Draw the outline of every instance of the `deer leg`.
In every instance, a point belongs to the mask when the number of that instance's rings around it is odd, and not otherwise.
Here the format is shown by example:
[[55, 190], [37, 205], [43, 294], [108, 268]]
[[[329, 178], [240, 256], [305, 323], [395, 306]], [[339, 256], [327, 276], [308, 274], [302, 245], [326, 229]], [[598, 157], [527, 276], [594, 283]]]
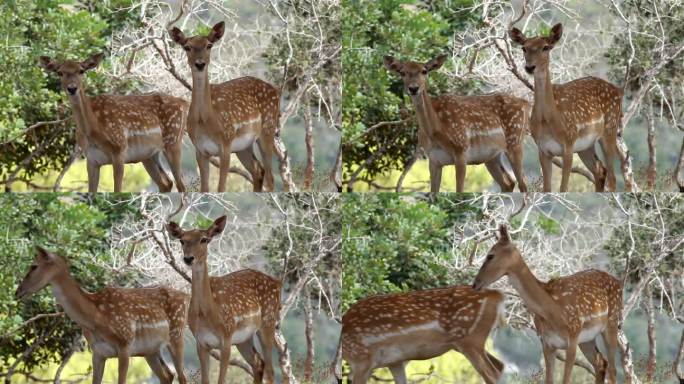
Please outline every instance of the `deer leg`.
[[122, 153], [112, 155], [113, 176], [114, 180], [114, 192], [121, 192], [122, 188], [122, 184], [124, 172], [124, 163]]
[[460, 153], [454, 157], [455, 163], [456, 188], [456, 192], [463, 192], [465, 183], [466, 169], [466, 163], [465, 159], [464, 154]]
[[601, 161], [596, 155], [595, 149], [591, 147], [583, 151], [577, 153], [584, 164], [592, 174], [594, 178], [595, 192], [604, 192], [605, 176], [605, 169]]
[[99, 185], [100, 171], [100, 165], [91, 160], [87, 160], [88, 187], [89, 193], [96, 193]]
[[502, 192], [512, 192], [514, 188], [514, 182], [508, 177], [507, 173], [503, 170], [498, 157], [485, 163], [485, 165], [490, 174], [498, 185], [500, 186]]
[[564, 144], [562, 159], [563, 162], [560, 192], [567, 192], [568, 188], [570, 173], [572, 165], [573, 154], [573, 144]]
[[605, 165], [606, 171], [606, 182], [608, 191], [616, 191], [616, 180], [614, 170], [614, 161], [617, 151], [617, 137], [610, 137], [608, 138], [600, 138], [599, 142], [603, 151], [606, 163]]
[[606, 362], [598, 350], [597, 346], [595, 341], [591, 341], [587, 342], [578, 344], [580, 349], [584, 355], [594, 368], [595, 382], [597, 384], [603, 384], [605, 381], [606, 366]]
[[542, 346], [545, 364], [545, 384], [553, 384], [554, 373], [555, 361], [557, 352], [556, 349], [548, 345], [542, 339]]
[[179, 336], [172, 336], [171, 341], [167, 347], [167, 349], [171, 355], [178, 378], [179, 384], [186, 384], [187, 381], [185, 376], [183, 355], [184, 351], [184, 342], [182, 333], [182, 329]]
[[196, 158], [198, 165], [199, 169], [200, 181], [200, 192], [209, 192], [209, 188], [210, 166], [209, 157], [202, 155], [198, 149], [196, 152]]
[[237, 345], [238, 350], [247, 363], [251, 366], [253, 374], [253, 381], [255, 384], [262, 383], [263, 377], [263, 373], [264, 367], [261, 358], [254, 348], [253, 339], [251, 339], [243, 343]]
[[539, 156], [542, 174], [543, 182], [543, 192], [551, 192], [552, 172], [552, 157], [543, 153], [540, 149]]
[[260, 342], [262, 350], [262, 354], [264, 365], [264, 375], [266, 383], [274, 383], [274, 376], [272, 356], [272, 351], [275, 344], [275, 335], [276, 329], [275, 324], [264, 326], [256, 333]]
[[164, 152], [164, 155], [168, 162], [169, 162], [178, 192], [182, 193], [186, 191], [186, 188], [183, 182], [182, 177], [182, 167], [181, 163], [182, 145], [182, 140], [179, 140], [175, 143], [167, 147]]
[[349, 362], [350, 364], [352, 380], [351, 384], [366, 384], [370, 377], [371, 376], [372, 368], [370, 364], [370, 360], [366, 361], [358, 362], [360, 361], [353, 362]]
[[527, 188], [523, 168], [523, 145], [519, 145], [515, 147], [508, 150], [507, 155], [508, 158], [511, 163], [516, 179], [518, 186], [520, 192], [527, 192]]
[[274, 190], [274, 178], [272, 168], [272, 159], [274, 151], [274, 137], [262, 134], [257, 141], [261, 156], [262, 160], [262, 165], [264, 173], [264, 178], [265, 190], [269, 192]]
[[405, 371], [405, 367], [406, 363], [405, 362], [401, 362], [388, 366], [388, 367], [393, 377], [395, 384], [406, 384], [408, 383]]
[[93, 377], [92, 384], [101, 384], [102, 382], [106, 359], [102, 356], [98, 354], [93, 352], [92, 355]]
[[229, 343], [230, 338], [226, 338], [226, 340], [221, 344], [220, 358], [219, 375], [218, 384], [224, 384], [225, 382], [228, 367], [230, 359], [231, 350], [231, 346], [230, 341]]
[[575, 362], [578, 341], [577, 336], [570, 336], [568, 340], [566, 352], [566, 358], [565, 362], [563, 380], [563, 384], [570, 384], [571, 377], [571, 373]]
[[128, 348], [124, 347], [118, 351], [118, 384], [126, 384], [126, 379], [129, 363], [129, 352]]
[[148, 160], [142, 161], [142, 163], [147, 172], [158, 187], [159, 191], [164, 193], [170, 191], [172, 187], [172, 183], [161, 169], [153, 159], [146, 159]]
[[263, 188], [264, 171], [261, 166], [258, 160], [254, 155], [252, 148], [251, 147], [247, 149], [236, 153], [238, 158], [243, 165], [252, 176], [253, 190], [255, 192], [262, 192]]
[[154, 374], [158, 377], [161, 384], [171, 384], [173, 381], [173, 375], [163, 361], [161, 357], [161, 353], [157, 352], [156, 353], [144, 356], [147, 362]]
[[498, 381], [500, 374], [490, 360], [486, 357], [485, 352], [483, 347], [477, 347], [469, 345], [459, 345], [456, 349], [466, 356], [466, 357], [487, 384], [494, 384]]
[[201, 384], [209, 384], [210, 364], [210, 353], [209, 349], [201, 346], [199, 342], [197, 344], [197, 350], [200, 366]]
[[505, 368], [503, 363], [495, 357], [487, 352], [485, 350], [485, 354], [491, 363], [495, 368], [497, 373], [497, 377], [503, 372], [504, 368]]
[[220, 163], [220, 170], [218, 186], [218, 192], [225, 192], [228, 173], [230, 166], [230, 161], [231, 153], [230, 149], [231, 143], [224, 143], [221, 148], [219, 157]]
[[606, 348], [607, 374], [608, 379], [607, 382], [611, 384], [616, 384], [616, 367], [615, 360], [617, 352], [618, 338], [617, 334], [618, 332], [618, 325], [616, 320], [613, 324], [609, 323], [605, 330], [601, 333], [605, 342]]
[[438, 193], [441, 185], [442, 169], [442, 165], [435, 161], [429, 160], [430, 187], [430, 193]]

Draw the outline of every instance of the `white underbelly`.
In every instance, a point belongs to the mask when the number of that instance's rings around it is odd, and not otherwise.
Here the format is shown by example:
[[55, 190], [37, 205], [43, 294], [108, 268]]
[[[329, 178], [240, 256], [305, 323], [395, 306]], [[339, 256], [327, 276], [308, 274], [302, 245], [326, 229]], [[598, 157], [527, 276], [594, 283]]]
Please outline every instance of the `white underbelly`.
[[[545, 136], [541, 138], [541, 139], [539, 144], [540, 148], [545, 154], [553, 156], [563, 156], [563, 146], [551, 136]], [[586, 135], [588, 136], [581, 137], [576, 140], [573, 146], [573, 153], [581, 152], [594, 146], [597, 139], [597, 135]]]
[[[595, 339], [604, 329], [603, 324], [598, 324], [584, 329], [583, 328], [578, 337], [578, 344], [590, 341]], [[556, 348], [563, 349], [567, 348], [567, 340], [563, 337], [557, 333], [552, 331], [546, 331], [543, 336], [545, 343]]]
[[111, 345], [105, 341], [101, 340], [97, 340], [91, 344], [91, 348], [93, 352], [101, 356], [108, 358], [115, 357], [118, 355], [116, 349]]
[[481, 164], [493, 159], [501, 153], [503, 149], [497, 146], [492, 146], [481, 144], [477, 146], [471, 145], [466, 152], [466, 164]]
[[220, 347], [220, 337], [209, 329], [207, 328], [200, 328], [196, 336], [196, 341], [202, 346], [210, 348], [215, 349]]
[[111, 157], [97, 146], [90, 144], [86, 152], [86, 158], [89, 162], [93, 162], [98, 165], [111, 164]]
[[162, 150], [164, 146], [163, 141], [161, 128], [157, 127], [142, 131], [138, 130], [124, 130], [127, 140], [127, 145], [123, 160], [127, 163], [137, 163], [148, 159], [152, 157]]
[[257, 330], [257, 328], [253, 326], [246, 326], [237, 330], [232, 334], [231, 341], [232, 344], [240, 344], [252, 338]]
[[252, 131], [244, 134], [239, 135], [232, 140], [231, 147], [231, 152], [239, 152], [249, 148], [253, 145], [256, 139], [256, 134]]
[[434, 147], [429, 150], [428, 155], [430, 161], [434, 162], [441, 165], [449, 165], [454, 164], [453, 157], [446, 151], [439, 147]]
[[419, 339], [407, 345], [400, 344], [384, 346], [377, 349], [373, 357], [373, 367], [384, 367], [399, 362], [410, 360], [423, 360], [437, 357], [454, 348], [453, 344], [449, 343], [421, 343]]
[[207, 135], [199, 134], [197, 137], [195, 145], [197, 150], [201, 153], [206, 156], [220, 156], [220, 148], [218, 143], [214, 139]]

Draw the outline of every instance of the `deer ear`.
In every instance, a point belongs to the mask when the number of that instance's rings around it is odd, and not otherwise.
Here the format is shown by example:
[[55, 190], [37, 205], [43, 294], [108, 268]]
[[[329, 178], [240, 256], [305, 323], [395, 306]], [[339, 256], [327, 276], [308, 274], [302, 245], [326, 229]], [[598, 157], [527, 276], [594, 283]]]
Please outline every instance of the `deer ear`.
[[447, 59], [447, 55], [446, 54], [442, 54], [432, 59], [426, 63], [424, 64], [425, 68], [428, 72], [431, 71], [439, 69], [444, 63]]
[[208, 229], [208, 235], [212, 238], [223, 232], [224, 229], [227, 221], [227, 217], [228, 216], [224, 215], [215, 220], [212, 224]]
[[171, 221], [166, 226], [166, 228], [168, 232], [173, 238], [180, 239], [182, 236], [184, 232], [179, 225], [175, 222]]
[[209, 41], [213, 43], [217, 41], [222, 38], [223, 35], [225, 30], [225, 23], [222, 21], [212, 27], [211, 31], [207, 37]]
[[45, 249], [39, 246], [36, 246], [36, 259], [40, 260], [41, 261], [50, 262], [54, 259], [54, 255]]
[[400, 73], [402, 66], [400, 62], [396, 60], [393, 56], [387, 55], [388, 56], [384, 56], [383, 61], [384, 65], [387, 70], [392, 71], [399, 73]]
[[509, 35], [512, 41], [520, 45], [524, 45], [526, 39], [524, 35], [519, 29], [514, 27], [510, 30]]
[[183, 33], [179, 28], [175, 27], [173, 27], [169, 32], [171, 39], [176, 43], [180, 45], [184, 45], [187, 41], [187, 39]]
[[46, 70], [52, 72], [56, 72], [59, 66], [54, 60], [47, 56], [40, 56], [39, 61], [40, 66]]
[[500, 242], [504, 242], [505, 243], [510, 241], [509, 233], [508, 232], [507, 227], [505, 224], [501, 224], [499, 230], [500, 235], [499, 240]]
[[547, 38], [547, 42], [551, 45], [553, 45], [559, 41], [562, 36], [563, 28], [561, 23], [558, 23], [552, 27], [550, 35]]
[[103, 53], [98, 53], [94, 55], [93, 55], [84, 61], [80, 63], [81, 68], [85, 71], [88, 70], [95, 68], [99, 65], [104, 55]]

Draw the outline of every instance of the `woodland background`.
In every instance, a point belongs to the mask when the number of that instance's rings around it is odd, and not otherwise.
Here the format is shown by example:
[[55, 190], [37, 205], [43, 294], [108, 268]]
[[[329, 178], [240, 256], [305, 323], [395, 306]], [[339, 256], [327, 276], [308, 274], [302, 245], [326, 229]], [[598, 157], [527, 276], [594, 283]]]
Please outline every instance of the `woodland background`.
[[[126, 94], [159, 91], [190, 99], [191, 78], [184, 52], [170, 40], [167, 30], [172, 26], [178, 26], [188, 35], [207, 33], [209, 27], [220, 21], [226, 21], [226, 33], [215, 49], [209, 70], [211, 83], [223, 82], [239, 76], [252, 75], [267, 80], [282, 90], [281, 109], [281, 136], [286, 148], [287, 168], [284, 172], [289, 183], [300, 189], [335, 190], [339, 181], [337, 170], [339, 162], [340, 60], [339, 4], [337, 0], [230, 1], [214, 0], [7, 0], [0, 3], [0, 69], [0, 181], [6, 190], [69, 191], [87, 191], [85, 164], [76, 145], [70, 106], [56, 76], [46, 74], [38, 65], [38, 56], [46, 55], [62, 59], [82, 60], [97, 52], [106, 52], [106, 58], [97, 70], [87, 72], [87, 94], [91, 96], [106, 93]], [[140, 164], [126, 166], [124, 185], [128, 192], [156, 189]], [[198, 190], [198, 175], [193, 146], [186, 135], [183, 150], [183, 172], [191, 190]], [[239, 168], [229, 178], [229, 191], [252, 190]], [[112, 190], [111, 166], [106, 166], [101, 177], [101, 191]]]
[[[429, 75], [429, 88], [432, 95], [451, 93], [465, 95], [495, 92], [508, 92], [532, 101], [533, 79], [522, 70], [524, 61], [520, 47], [511, 44], [508, 34], [512, 22], [527, 35], [547, 34], [551, 26], [560, 22], [564, 25], [563, 37], [551, 53], [552, 81], [560, 83], [590, 75], [601, 77], [624, 89], [623, 109], [624, 141], [629, 151], [628, 171], [640, 189], [661, 191], [684, 190], [684, 75], [684, 6], [677, 0], [514, 0], [510, 1], [478, 0], [428, 1], [414, 0], [392, 0], [364, 1], [342, 0], [343, 71], [344, 87], [342, 102], [344, 181], [346, 190], [384, 190], [429, 191], [427, 161], [421, 153], [417, 153], [417, 127], [412, 104], [398, 76], [388, 73], [382, 63], [383, 56], [391, 54], [401, 60], [425, 61], [445, 52], [450, 56], [442, 69]], [[536, 146], [529, 136], [525, 145], [524, 167], [529, 187], [541, 191], [540, 168]], [[466, 191], [495, 190], [495, 185], [483, 165], [467, 167]], [[586, 170], [576, 158], [570, 185], [571, 191], [594, 191]], [[454, 166], [443, 169], [442, 191], [455, 191]], [[555, 189], [560, 181], [560, 172], [555, 172]], [[618, 176], [619, 188], [623, 186], [622, 178]], [[615, 162], [616, 175], [621, 170]]]
[[[455, 284], [471, 284], [489, 249], [496, 240], [494, 234], [500, 223], [508, 223], [511, 236], [533, 273], [543, 281], [590, 268], [604, 269], [624, 282], [624, 334], [621, 340], [622, 360], [618, 365], [618, 383], [676, 383], [683, 377], [684, 333], [684, 196], [678, 193], [638, 194], [441, 194], [437, 195], [381, 193], [375, 194], [354, 193], [344, 195], [342, 210], [343, 255], [342, 296], [343, 313], [358, 299], [374, 294], [424, 289]], [[505, 383], [538, 383], [543, 381], [543, 361], [540, 344], [527, 309], [505, 278], [492, 286], [506, 293], [506, 324], [493, 332], [486, 347], [507, 365]], [[435, 359], [408, 363], [407, 372], [412, 383], [481, 383], [481, 379], [463, 356], [454, 351]], [[583, 357], [573, 371], [573, 383], [594, 383], [594, 378], [586, 369], [588, 364]], [[375, 370], [375, 384], [392, 378], [388, 370]], [[556, 383], [562, 380], [562, 362], [558, 362]]]
[[[218, 216], [226, 213], [229, 217], [225, 232], [209, 245], [209, 274], [220, 275], [244, 268], [254, 268], [284, 280], [281, 332], [278, 337], [278, 349], [287, 353], [273, 359], [277, 374], [282, 383], [323, 382], [329, 374], [340, 332], [340, 301], [341, 249], [339, 198], [336, 194], [187, 194], [182, 198], [177, 194], [88, 194], [0, 194], [0, 209], [7, 214], [0, 217], [0, 298], [0, 380], [5, 383], [46, 382], [77, 383], [91, 381], [90, 353], [79, 328], [56, 305], [50, 289], [45, 289], [20, 303], [14, 297], [14, 291], [32, 263], [35, 245], [40, 245], [68, 258], [72, 273], [86, 290], [93, 291], [108, 285], [136, 287], [163, 284], [190, 292], [189, 269], [181, 261], [182, 253], [178, 241], [169, 238], [163, 225], [172, 219], [185, 228], [206, 227]], [[197, 379], [199, 364], [192, 334], [186, 329], [185, 360], [187, 377]], [[132, 382], [156, 382], [143, 358], [132, 358], [128, 379]], [[235, 363], [228, 372], [232, 383], [252, 383], [239, 354], [235, 352]], [[105, 380], [115, 382], [117, 375], [116, 358], [107, 362]], [[214, 361], [212, 367], [215, 375], [219, 364]]]

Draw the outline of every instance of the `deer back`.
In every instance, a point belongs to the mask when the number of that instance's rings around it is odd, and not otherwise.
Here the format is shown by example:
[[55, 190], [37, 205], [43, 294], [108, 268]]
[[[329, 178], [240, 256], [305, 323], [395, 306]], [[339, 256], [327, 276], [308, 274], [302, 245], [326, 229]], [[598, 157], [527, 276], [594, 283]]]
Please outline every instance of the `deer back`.
[[604, 80], [593, 77], [585, 77], [566, 83], [553, 86], [554, 99], [563, 119], [564, 129], [575, 137], [581, 136], [585, 130], [590, 129], [596, 124], [603, 125], [610, 130], [618, 130], [620, 126], [622, 117], [622, 90]]

